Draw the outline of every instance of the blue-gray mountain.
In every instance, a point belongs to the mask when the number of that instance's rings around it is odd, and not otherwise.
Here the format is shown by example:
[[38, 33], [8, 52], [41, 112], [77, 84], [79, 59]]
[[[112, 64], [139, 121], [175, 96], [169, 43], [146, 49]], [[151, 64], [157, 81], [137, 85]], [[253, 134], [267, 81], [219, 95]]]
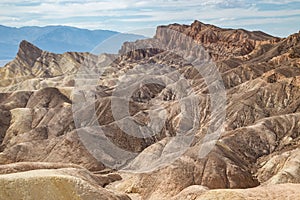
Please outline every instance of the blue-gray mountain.
[[93, 30], [81, 29], [73, 27], [63, 26], [53, 26], [39, 27], [35, 26], [16, 28], [12, 27], [8, 27], [0, 25], [0, 60], [10, 60], [14, 58], [18, 50], [18, 45], [22, 40], [26, 40], [32, 43], [42, 49], [48, 51], [57, 53], [61, 53], [70, 51], [75, 52], [89, 52], [95, 48], [98, 44], [104, 41], [109, 38], [114, 36], [114, 45], [108, 49], [105, 50], [105, 52], [110, 53], [116, 53], [119, 48], [123, 42], [128, 41], [133, 41], [144, 38], [144, 37], [140, 35], [130, 34], [121, 34], [118, 32], [107, 30]]

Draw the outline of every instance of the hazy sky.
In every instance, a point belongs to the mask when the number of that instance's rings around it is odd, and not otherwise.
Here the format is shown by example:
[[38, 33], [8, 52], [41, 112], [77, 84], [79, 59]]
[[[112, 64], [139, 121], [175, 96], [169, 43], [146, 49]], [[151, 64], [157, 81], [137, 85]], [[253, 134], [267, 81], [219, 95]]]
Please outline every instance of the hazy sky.
[[300, 30], [300, 0], [237, 0], [146, 0], [142, 1], [132, 0], [121, 0], [115, 1], [103, 0], [101, 1], [91, 0], [16, 0], [1, 0], [0, 5], [0, 24], [10, 26], [14, 26], [18, 27], [23, 26], [67, 25], [92, 29], [107, 29], [125, 32], [150, 27], [155, 27], [160, 24], [179, 23], [184, 23], [189, 24], [196, 19], [205, 23], [209, 23], [223, 27], [242, 28], [253, 30], [262, 30], [268, 33], [279, 36], [286, 36]]

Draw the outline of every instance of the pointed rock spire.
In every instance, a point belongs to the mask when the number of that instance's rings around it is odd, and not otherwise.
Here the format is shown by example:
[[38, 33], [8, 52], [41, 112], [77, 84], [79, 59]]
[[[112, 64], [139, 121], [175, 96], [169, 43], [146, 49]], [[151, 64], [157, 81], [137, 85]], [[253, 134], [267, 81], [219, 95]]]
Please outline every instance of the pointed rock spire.
[[20, 43], [19, 48], [17, 55], [18, 58], [24, 61], [27, 61], [25, 62], [29, 64], [27, 65], [33, 66], [34, 63], [38, 57], [40, 57], [43, 51], [37, 47], [25, 40], [24, 40]]

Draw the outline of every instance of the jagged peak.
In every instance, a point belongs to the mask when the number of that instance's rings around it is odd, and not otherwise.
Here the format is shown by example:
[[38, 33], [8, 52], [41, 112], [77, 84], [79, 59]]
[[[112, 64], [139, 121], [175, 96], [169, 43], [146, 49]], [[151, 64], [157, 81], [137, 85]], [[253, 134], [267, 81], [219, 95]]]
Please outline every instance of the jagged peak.
[[21, 41], [17, 55], [17, 58], [21, 59], [25, 61], [31, 66], [32, 66], [36, 59], [41, 56], [41, 55], [43, 51], [29, 42], [25, 40]]
[[286, 39], [288, 44], [289, 43], [294, 44], [298, 44], [300, 41], [300, 31], [297, 33], [296, 33], [289, 35]]
[[204, 23], [200, 21], [196, 20], [195, 19], [193, 23], [191, 23], [191, 25], [184, 24], [174, 23], [167, 25], [162, 25], [158, 26], [158, 28], [161, 27], [169, 27], [182, 26], [186, 27], [195, 26], [212, 27], [216, 27], [216, 26]]
[[32, 51], [35, 52], [40, 52], [41, 54], [42, 50], [31, 43], [25, 40], [22, 40], [20, 44], [19, 45], [19, 49], [18, 53], [21, 52], [29, 52], [27, 51], [32, 52]]
[[228, 35], [225, 37], [226, 38], [230, 38], [230, 37], [226, 37], [230, 34], [232, 38], [233, 36], [242, 40], [246, 39], [250, 39], [258, 41], [274, 40], [278, 40], [279, 38], [273, 36], [268, 34], [261, 31], [252, 31], [241, 29], [222, 28], [214, 25], [204, 23], [200, 21], [196, 20], [194, 20], [194, 22], [189, 25], [175, 23], [173, 24], [162, 26], [158, 26], [155, 37], [157, 38], [159, 33], [163, 28], [167, 28], [184, 33], [190, 36], [208, 35], [209, 37], [212, 33], [219, 34], [222, 38], [222, 35]]
[[195, 21], [189, 26], [193, 28], [194, 27], [201, 28], [199, 29], [204, 28], [216, 28], [221, 29], [219, 27], [209, 24], [207, 24], [197, 20], [193, 20]]
[[[262, 43], [277, 43], [281, 39], [267, 34], [261, 31], [251, 31], [240, 29], [221, 28], [217, 26], [206, 24], [200, 21], [196, 20], [192, 24], [188, 25], [180, 24], [176, 23], [174, 24], [158, 26], [154, 38], [155, 39], [169, 46], [171, 46], [180, 42], [179, 40], [183, 40], [183, 37], [180, 36], [181, 33], [193, 39], [197, 42], [202, 45], [213, 55], [215, 59], [225, 59], [231, 56], [244, 56], [252, 52], [256, 47], [258, 45]], [[126, 43], [122, 46], [127, 46], [122, 49], [131, 49], [130, 43]], [[134, 43], [136, 44], [141, 43], [146, 44], [151, 43], [151, 39], [143, 42]], [[168, 31], [168, 29], [172, 30], [174, 31]]]

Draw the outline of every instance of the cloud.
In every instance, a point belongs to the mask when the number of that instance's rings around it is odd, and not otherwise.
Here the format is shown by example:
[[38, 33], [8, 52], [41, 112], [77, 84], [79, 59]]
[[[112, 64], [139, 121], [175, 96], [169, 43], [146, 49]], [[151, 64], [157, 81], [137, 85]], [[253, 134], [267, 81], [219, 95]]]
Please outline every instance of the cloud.
[[[112, 29], [122, 31], [127, 31], [144, 27], [175, 22], [184, 23], [188, 23], [196, 19], [208, 22], [216, 22], [220, 25], [237, 24], [245, 27], [257, 24], [261, 25], [275, 22], [288, 24], [296, 19], [300, 19], [300, 8], [299, 6], [300, 0], [284, 0], [280, 1], [272, 0], [201, 0], [144, 0], [140, 1], [136, 0], [118, 0], [120, 1], [104, 0], [100, 1], [96, 0], [43, 0], [2, 0], [0, 4], [0, 24], [13, 26], [58, 24], [65, 25], [71, 25], [84, 28], [97, 29]], [[292, 30], [300, 29], [295, 23]], [[285, 4], [290, 4], [290, 6], [285, 6]]]
[[300, 1], [300, 0], [279, 0], [281, 1], [275, 0], [263, 0], [260, 2], [264, 3], [275, 4], [282, 4], [295, 3], [299, 3]]

